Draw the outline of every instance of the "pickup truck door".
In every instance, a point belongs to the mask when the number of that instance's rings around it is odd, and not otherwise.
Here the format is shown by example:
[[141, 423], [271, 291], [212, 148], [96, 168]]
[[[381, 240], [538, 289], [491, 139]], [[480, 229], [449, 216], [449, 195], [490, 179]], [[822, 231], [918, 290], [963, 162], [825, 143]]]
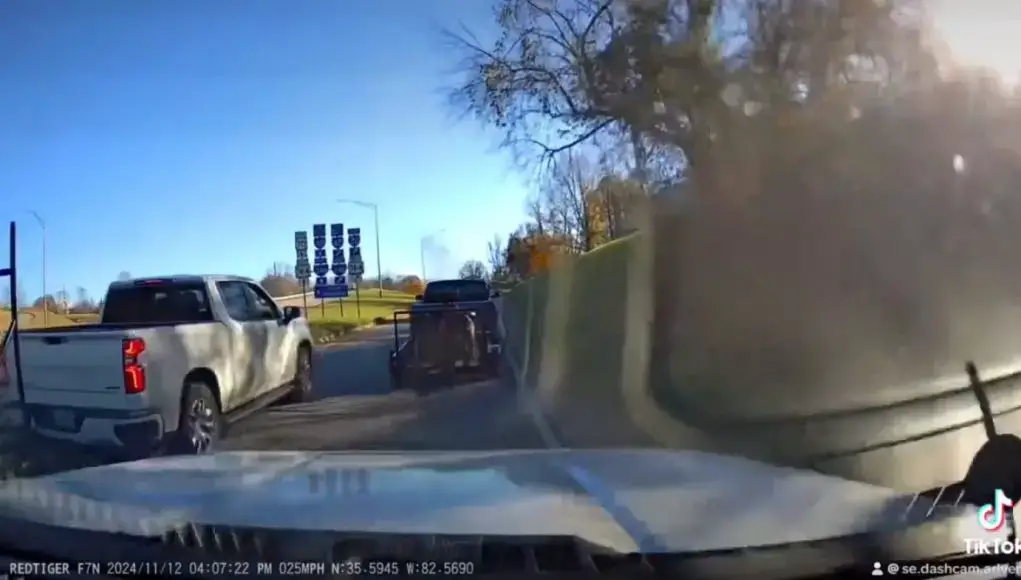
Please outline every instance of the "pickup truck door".
[[256, 315], [253, 304], [249, 299], [245, 281], [223, 281], [216, 284], [218, 292], [226, 310], [228, 318], [225, 322], [231, 332], [230, 341], [230, 366], [233, 380], [230, 388], [222, 389], [221, 395], [226, 410], [232, 410], [254, 399], [261, 393], [265, 380], [263, 376], [263, 360], [266, 355], [266, 344], [264, 328], [264, 322]]
[[257, 285], [250, 283], [245, 283], [246, 292], [254, 310], [254, 318], [258, 319], [262, 326], [262, 340], [264, 345], [264, 355], [262, 359], [262, 369], [264, 380], [260, 393], [268, 392], [283, 384], [288, 378], [284, 376], [287, 365], [287, 357], [293, 353], [284, 351], [287, 343], [285, 339], [288, 332], [288, 326], [283, 323], [282, 312], [265, 290]]

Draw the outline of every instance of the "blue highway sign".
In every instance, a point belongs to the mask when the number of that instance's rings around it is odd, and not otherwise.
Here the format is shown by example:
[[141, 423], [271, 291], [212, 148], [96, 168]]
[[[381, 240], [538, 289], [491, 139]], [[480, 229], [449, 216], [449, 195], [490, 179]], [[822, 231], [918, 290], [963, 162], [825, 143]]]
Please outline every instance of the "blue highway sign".
[[313, 224], [313, 244], [315, 248], [320, 249], [325, 248], [326, 244], [326, 228], [325, 224]]
[[342, 262], [333, 262], [331, 270], [335, 276], [339, 277], [343, 277], [347, 270], [347, 265]]
[[316, 299], [335, 298], [340, 298], [347, 297], [349, 288], [346, 284], [319, 285], [317, 284], [314, 289], [314, 295]]
[[340, 248], [344, 246], [344, 228], [343, 224], [336, 223], [338, 224], [331, 224], [330, 228], [331, 244], [334, 248]]
[[315, 286], [317, 287], [324, 286], [328, 285], [328, 280], [326, 276], [324, 275], [317, 275], [316, 279], [315, 280]]
[[295, 277], [302, 281], [307, 281], [311, 274], [310, 270], [310, 266], [308, 258], [308, 239], [307, 232], [303, 231], [296, 231], [294, 235], [295, 241], [296, 259], [295, 270]]
[[351, 246], [348, 251], [349, 261], [352, 262], [361, 262], [361, 248], [357, 246]]
[[360, 232], [360, 228], [348, 228], [348, 244], [355, 247], [359, 246], [361, 238]]
[[329, 271], [329, 266], [325, 261], [321, 262], [318, 261], [313, 264], [312, 271], [319, 277], [327, 276], [326, 275]]
[[335, 248], [333, 251], [332, 261], [335, 263], [345, 263], [346, 261], [344, 252], [342, 248]]

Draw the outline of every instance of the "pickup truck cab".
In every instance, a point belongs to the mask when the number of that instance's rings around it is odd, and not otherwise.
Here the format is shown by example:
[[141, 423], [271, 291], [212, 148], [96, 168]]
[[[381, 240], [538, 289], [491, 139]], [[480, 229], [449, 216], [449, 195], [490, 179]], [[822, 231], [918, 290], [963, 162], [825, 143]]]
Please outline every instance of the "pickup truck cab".
[[[56, 329], [18, 330], [25, 405], [33, 429], [46, 437], [126, 452], [131, 456], [165, 453], [201, 453], [212, 449], [224, 433], [226, 422], [279, 399], [302, 400], [311, 390], [312, 340], [308, 325], [296, 307], [280, 308], [263, 288], [250, 279], [233, 276], [178, 275], [113, 282], [108, 289], [99, 322]], [[6, 388], [17, 399], [13, 345], [7, 345], [0, 370], [0, 388]]]

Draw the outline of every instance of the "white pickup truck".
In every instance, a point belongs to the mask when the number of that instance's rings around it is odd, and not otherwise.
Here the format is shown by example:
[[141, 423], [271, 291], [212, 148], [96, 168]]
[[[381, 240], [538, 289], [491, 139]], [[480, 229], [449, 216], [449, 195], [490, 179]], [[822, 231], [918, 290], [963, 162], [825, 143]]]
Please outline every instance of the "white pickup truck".
[[[125, 452], [129, 455], [204, 453], [214, 447], [223, 434], [227, 421], [280, 399], [301, 400], [311, 389], [312, 340], [309, 328], [297, 307], [280, 308], [261, 286], [244, 277], [185, 275], [118, 281], [108, 289], [99, 323], [55, 329], [22, 330], [18, 332], [25, 403], [34, 430], [47, 437]], [[13, 343], [7, 345], [0, 370], [0, 387], [17, 399]]]

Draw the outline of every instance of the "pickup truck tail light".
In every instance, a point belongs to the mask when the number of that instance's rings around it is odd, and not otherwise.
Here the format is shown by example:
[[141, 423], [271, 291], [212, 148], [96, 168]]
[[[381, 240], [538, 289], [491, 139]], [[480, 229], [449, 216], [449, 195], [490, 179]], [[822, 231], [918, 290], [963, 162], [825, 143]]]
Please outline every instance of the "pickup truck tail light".
[[146, 388], [146, 379], [145, 370], [138, 361], [138, 357], [145, 351], [146, 346], [144, 340], [140, 338], [125, 338], [122, 343], [124, 389], [127, 394], [136, 394], [144, 392]]

